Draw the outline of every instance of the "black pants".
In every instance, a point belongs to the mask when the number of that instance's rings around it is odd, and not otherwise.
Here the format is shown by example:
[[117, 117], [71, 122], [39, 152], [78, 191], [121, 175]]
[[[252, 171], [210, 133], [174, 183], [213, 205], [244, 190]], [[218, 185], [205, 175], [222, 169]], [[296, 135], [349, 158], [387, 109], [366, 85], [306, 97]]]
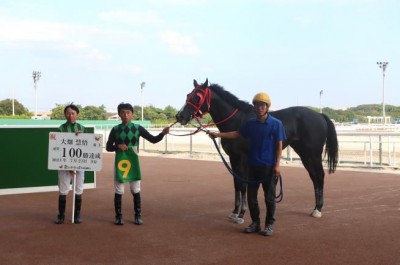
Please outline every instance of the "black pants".
[[264, 192], [264, 196], [266, 207], [266, 216], [265, 225], [273, 224], [275, 220], [274, 217], [276, 206], [275, 198], [276, 194], [276, 183], [275, 178], [273, 172], [273, 167], [251, 166], [249, 170], [249, 179], [247, 195], [249, 208], [252, 221], [260, 223], [260, 216], [259, 218], [260, 211], [258, 203], [258, 190], [261, 184]]

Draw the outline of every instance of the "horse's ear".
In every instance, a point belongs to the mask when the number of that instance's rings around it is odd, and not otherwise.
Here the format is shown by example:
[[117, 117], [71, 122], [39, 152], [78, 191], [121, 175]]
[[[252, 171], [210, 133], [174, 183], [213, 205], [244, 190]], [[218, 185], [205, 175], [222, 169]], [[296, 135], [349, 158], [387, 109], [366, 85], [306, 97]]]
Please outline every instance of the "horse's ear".
[[208, 87], [208, 78], [207, 78], [203, 85], [203, 87]]
[[194, 78], [193, 83], [195, 88], [198, 87], [198, 84], [196, 80]]

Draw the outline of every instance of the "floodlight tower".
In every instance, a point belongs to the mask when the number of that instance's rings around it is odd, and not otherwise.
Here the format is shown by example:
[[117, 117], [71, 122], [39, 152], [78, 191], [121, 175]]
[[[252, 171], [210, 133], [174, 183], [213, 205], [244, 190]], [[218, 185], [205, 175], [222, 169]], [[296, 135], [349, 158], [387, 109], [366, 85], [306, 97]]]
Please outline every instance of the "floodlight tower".
[[385, 73], [388, 63], [389, 62], [377, 62], [378, 65], [382, 70], [383, 77], [382, 82], [382, 107], [383, 123], [386, 124], [385, 109], [385, 94], [384, 85], [385, 77]]
[[143, 122], [144, 118], [143, 105], [143, 88], [144, 88], [146, 83], [145, 82], [141, 82], [140, 86], [141, 88], [141, 102], [142, 100], [141, 105], [141, 119]]
[[37, 116], [37, 86], [38, 80], [39, 80], [41, 76], [41, 72], [37, 71], [33, 71], [32, 76], [34, 81], [35, 97], [35, 116]]
[[320, 90], [320, 113], [322, 113], [322, 98], [323, 90]]

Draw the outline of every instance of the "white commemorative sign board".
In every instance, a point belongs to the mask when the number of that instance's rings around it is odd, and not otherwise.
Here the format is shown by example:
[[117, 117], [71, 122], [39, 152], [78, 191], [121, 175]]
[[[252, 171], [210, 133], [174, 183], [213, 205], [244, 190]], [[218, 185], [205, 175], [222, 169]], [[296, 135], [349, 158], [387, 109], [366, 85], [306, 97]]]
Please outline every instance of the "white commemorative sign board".
[[49, 135], [48, 164], [48, 169], [55, 170], [69, 170], [92, 171], [100, 171], [102, 166], [102, 149], [103, 137], [101, 134], [85, 133], [81, 133], [77, 134], [73, 133], [57, 132], [50, 132]]

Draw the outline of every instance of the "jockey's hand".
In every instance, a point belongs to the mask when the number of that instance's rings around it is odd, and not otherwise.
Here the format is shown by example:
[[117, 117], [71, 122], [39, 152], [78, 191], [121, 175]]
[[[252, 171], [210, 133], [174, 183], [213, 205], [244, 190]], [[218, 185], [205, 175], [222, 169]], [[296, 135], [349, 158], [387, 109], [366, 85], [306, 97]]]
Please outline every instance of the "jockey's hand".
[[170, 126], [166, 127], [162, 130], [162, 134], [165, 135], [169, 133], [170, 127], [168, 127]]
[[127, 151], [128, 150], [128, 146], [124, 144], [119, 144], [118, 143], [117, 148], [122, 151]]

